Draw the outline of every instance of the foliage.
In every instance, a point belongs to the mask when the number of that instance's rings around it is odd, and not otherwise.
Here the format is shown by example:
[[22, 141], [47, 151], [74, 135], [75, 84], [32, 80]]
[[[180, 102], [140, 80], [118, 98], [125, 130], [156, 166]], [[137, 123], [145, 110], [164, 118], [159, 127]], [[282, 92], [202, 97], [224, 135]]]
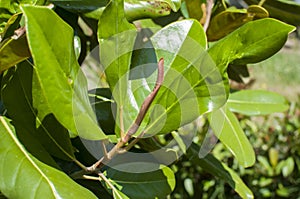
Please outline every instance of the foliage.
[[[300, 169], [299, 154], [299, 103], [292, 102], [288, 111], [278, 114], [273, 114], [270, 116], [244, 116], [240, 115], [239, 119], [241, 126], [252, 144], [257, 155], [257, 160], [253, 167], [245, 169], [241, 167], [231, 154], [222, 143], [218, 143], [213, 150], [214, 156], [235, 170], [253, 192], [255, 198], [285, 198], [290, 197], [295, 198], [299, 197], [299, 173]], [[193, 198], [205, 198], [222, 198], [223, 195], [230, 197], [239, 198], [228, 186], [224, 185], [224, 181], [218, 179], [210, 176], [205, 169], [190, 163], [187, 159], [183, 159], [175, 165], [183, 169], [176, 174], [184, 184], [180, 187], [178, 186], [173, 193], [174, 198], [179, 197], [179, 193], [181, 198], [183, 193], [188, 196], [192, 190]], [[192, 184], [188, 185], [187, 181], [192, 180]]]
[[[229, 84], [230, 78], [241, 83], [247, 71], [247, 64], [266, 60], [281, 49], [294, 27], [276, 19], [268, 18], [269, 10], [257, 5], [249, 6], [248, 10], [228, 8], [225, 1], [217, 1], [212, 9], [210, 0], [197, 5], [192, 1], [163, 0], [159, 1], [125, 1], [121, 0], [105, 1], [16, 1], [0, 0], [0, 58], [2, 115], [0, 119], [0, 190], [5, 196], [13, 198], [33, 198], [37, 197], [64, 198], [164, 198], [177, 194], [193, 196], [191, 184], [204, 196], [211, 194], [208, 186], [198, 186], [198, 178], [193, 180], [189, 172], [183, 172], [187, 164], [199, 172], [203, 169], [220, 178], [243, 198], [253, 198], [253, 193], [234, 170], [220, 161], [218, 154], [210, 154], [205, 141], [211, 130], [242, 168], [249, 167], [255, 163], [255, 153], [235, 113], [250, 115], [261, 115], [285, 111], [288, 107], [286, 100], [280, 95], [265, 91], [232, 91]], [[96, 87], [92, 90], [89, 85], [92, 80], [86, 72], [85, 62], [95, 51], [98, 55], [100, 75], [96, 75]], [[292, 174], [291, 159], [287, 159], [281, 164], [284, 177]], [[197, 122], [200, 116], [208, 120], [211, 128], [207, 131], [208, 121], [201, 127]], [[188, 194], [180, 188], [183, 182]], [[277, 162], [272, 155], [272, 166]], [[277, 154], [273, 148], [269, 154]], [[259, 155], [258, 162], [263, 162]]]

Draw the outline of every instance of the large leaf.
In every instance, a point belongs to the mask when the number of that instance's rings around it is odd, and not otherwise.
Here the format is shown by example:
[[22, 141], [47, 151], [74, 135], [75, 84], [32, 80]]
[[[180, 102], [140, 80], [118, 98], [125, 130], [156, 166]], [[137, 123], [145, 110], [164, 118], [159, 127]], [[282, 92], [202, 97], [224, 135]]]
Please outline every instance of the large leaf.
[[[48, 8], [44, 7], [23, 6], [22, 8], [26, 21], [26, 30], [28, 39], [28, 43], [31, 51], [34, 62], [36, 75], [40, 85], [39, 92], [36, 102], [39, 117], [43, 118], [50, 113], [53, 113], [58, 120], [69, 130], [74, 134], [89, 139], [103, 139], [107, 137], [98, 126], [95, 115], [89, 103], [87, 91], [87, 84], [86, 79], [81, 71], [76, 59], [73, 44], [73, 30], [53, 11]], [[49, 24], [55, 24], [54, 26]]]
[[287, 110], [289, 106], [288, 105], [287, 100], [282, 96], [276, 93], [268, 91], [258, 90], [243, 90], [245, 91], [241, 91], [230, 94], [229, 98], [227, 102], [228, 107], [231, 111], [241, 113], [247, 115], [263, 115], [272, 113], [277, 112], [282, 112]]
[[[149, 165], [143, 165], [143, 163], [136, 163], [139, 165], [128, 164], [127, 167], [131, 169], [132, 173], [125, 172], [119, 171], [111, 168], [105, 171], [107, 176], [118, 189], [124, 194], [130, 198], [140, 199], [147, 198], [151, 199], [152, 198], [164, 198], [171, 193], [175, 186], [175, 177], [173, 171], [169, 168], [165, 166], [162, 166], [155, 171], [147, 172], [138, 172], [143, 170], [145, 168]], [[124, 167], [125, 165], [121, 166]]]
[[[119, 125], [120, 117], [120, 110], [122, 113], [122, 108], [124, 105], [124, 100], [129, 97], [127, 95], [127, 90], [129, 75], [129, 71], [131, 62], [132, 51], [135, 43], [136, 31], [134, 25], [129, 23], [126, 18], [123, 7], [123, 0], [117, 0], [115, 1], [111, 1], [105, 9], [99, 21], [98, 28], [98, 37], [100, 45], [100, 59], [105, 69], [105, 73], [112, 92], [114, 98], [118, 106], [116, 120]], [[111, 19], [115, 17], [115, 20], [111, 20]], [[120, 127], [117, 125], [117, 129]]]
[[[35, 144], [32, 137], [36, 138], [51, 155], [68, 160], [76, 160], [73, 154], [73, 150], [67, 130], [62, 127], [60, 123], [57, 122], [53, 115], [48, 115], [44, 118], [38, 118], [38, 116], [33, 105], [32, 89], [33, 73], [33, 67], [27, 62], [23, 62], [17, 65], [16, 70], [12, 69], [5, 74], [2, 81], [2, 89], [1, 93], [3, 102], [7, 110], [8, 115], [10, 116], [18, 134], [19, 138], [32, 154], [44, 162], [51, 157], [47, 154], [45, 154], [41, 148], [32, 148]], [[36, 122], [37, 122], [40, 128], [36, 128]]]
[[[300, 4], [294, 1], [286, 0], [267, 0], [269, 1], [264, 1], [264, 3], [262, 6], [268, 10], [272, 18], [273, 17], [279, 19], [286, 22], [297, 26], [300, 25]], [[244, 0], [249, 4], [257, 4], [261, 1], [257, 0]]]
[[219, 139], [232, 153], [236, 157], [238, 161], [243, 167], [247, 167], [252, 166], [255, 162], [255, 154], [253, 149], [249, 141], [243, 131], [237, 119], [233, 113], [229, 110], [227, 106], [221, 108], [209, 114], [209, 120], [210, 124], [216, 135]]
[[91, 192], [72, 181], [66, 174], [47, 165], [39, 161], [26, 151], [15, 135], [13, 127], [8, 122], [2, 115], [0, 118], [0, 179], [1, 177], [0, 186], [1, 193], [10, 198], [63, 198], [65, 199], [70, 198], [98, 198], [91, 193]]
[[[206, 37], [201, 25], [196, 20], [183, 20], [169, 25], [154, 34], [151, 38], [152, 45], [156, 52], [157, 60], [163, 57], [164, 61], [165, 78], [162, 86], [159, 91], [142, 123], [140, 130], [149, 134], [162, 133], [166, 133], [176, 129], [185, 124], [192, 121], [205, 112], [208, 112], [223, 105], [226, 99], [227, 78], [223, 76], [205, 51], [206, 45]], [[144, 66], [141, 62], [139, 67], [135, 67], [131, 74], [137, 74], [142, 73], [135, 79], [131, 79], [128, 83], [128, 98], [126, 98], [123, 114], [125, 130], [129, 128], [138, 113], [141, 106], [144, 100], [149, 94], [154, 87], [157, 76], [157, 71], [150, 75], [144, 71]], [[149, 65], [145, 64], [147, 68], [157, 67], [156, 64]]]
[[280, 50], [286, 41], [289, 33], [296, 29], [292, 26], [291, 26], [279, 21], [274, 19], [266, 18], [253, 21], [247, 23], [222, 39], [215, 43], [208, 51], [211, 56], [216, 63], [220, 70], [225, 70], [229, 63], [240, 65], [259, 62], [268, 58]]
[[[200, 23], [194, 20], [184, 20], [169, 25], [157, 32], [151, 39], [157, 54], [157, 58], [164, 58], [165, 62], [165, 77], [163, 85], [153, 102], [153, 106], [152, 113], [149, 114], [151, 119], [144, 132], [151, 133], [164, 133], [169, 132], [195, 119], [202, 114], [210, 111], [223, 105], [226, 99], [227, 85], [227, 77], [224, 77], [220, 72], [205, 50], [206, 46], [206, 39], [205, 34]], [[135, 96], [139, 95], [135, 92]]]
[[28, 48], [27, 40], [25, 35], [24, 35], [17, 39], [9, 38], [4, 41], [0, 43], [0, 57], [1, 55], [0, 64], [0, 73], [9, 68], [26, 59], [30, 56], [30, 52]]
[[208, 172], [222, 179], [226, 182], [244, 199], [249, 198], [249, 199], [254, 198], [253, 194], [250, 189], [246, 186], [240, 177], [231, 169], [226, 165], [222, 163], [213, 156], [209, 154], [205, 157], [203, 158], [199, 158], [199, 155], [200, 147], [194, 143], [193, 143], [187, 152], [187, 155], [192, 163], [200, 166]]

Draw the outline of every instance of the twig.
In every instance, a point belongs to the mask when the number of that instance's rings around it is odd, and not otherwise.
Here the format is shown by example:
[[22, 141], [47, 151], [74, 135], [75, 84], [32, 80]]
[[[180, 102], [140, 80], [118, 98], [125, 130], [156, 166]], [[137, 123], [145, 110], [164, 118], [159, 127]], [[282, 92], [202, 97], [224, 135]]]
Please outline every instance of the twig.
[[101, 147], [105, 158], [108, 158], [108, 152], [107, 151], [105, 141], [107, 140], [103, 140], [99, 142], [101, 142]]
[[258, 6], [262, 6], [265, 2], [267, 0], [261, 0], [258, 5]]
[[135, 134], [138, 129], [148, 110], [151, 104], [159, 90], [162, 84], [164, 76], [164, 61], [162, 58], [159, 60], [158, 67], [158, 74], [156, 84], [152, 92], [147, 96], [142, 105], [137, 117], [135, 121], [129, 129], [124, 138], [123, 137], [123, 142], [127, 143], [133, 134]]
[[123, 113], [123, 106], [120, 106], [119, 111], [119, 115], [120, 129], [120, 137], [123, 138], [124, 136], [124, 128]]
[[112, 189], [113, 193], [114, 191], [116, 195], [117, 194], [120, 196], [117, 198], [122, 198], [119, 194], [117, 189], [115, 187], [110, 181], [111, 180], [107, 179], [105, 175], [101, 172], [98, 173], [98, 174], [101, 179], [106, 182], [108, 186]]
[[[151, 104], [159, 90], [162, 84], [164, 77], [164, 62], [163, 58], [161, 58], [158, 63], [158, 74], [156, 83], [154, 88], [152, 92], [147, 96], [142, 105], [136, 119], [127, 132], [124, 137], [120, 139], [118, 143], [108, 152], [106, 156], [103, 157], [94, 164], [86, 169], [90, 172], [95, 172], [98, 167], [105, 164], [111, 160], [116, 154], [118, 154], [121, 149], [130, 139], [137, 131], [149, 108]], [[138, 140], [137, 138], [135, 142], [139, 141]]]
[[206, 32], [208, 28], [210, 22], [213, 6], [213, 0], [207, 0], [206, 16], [206, 20], [203, 27], [204, 31]]

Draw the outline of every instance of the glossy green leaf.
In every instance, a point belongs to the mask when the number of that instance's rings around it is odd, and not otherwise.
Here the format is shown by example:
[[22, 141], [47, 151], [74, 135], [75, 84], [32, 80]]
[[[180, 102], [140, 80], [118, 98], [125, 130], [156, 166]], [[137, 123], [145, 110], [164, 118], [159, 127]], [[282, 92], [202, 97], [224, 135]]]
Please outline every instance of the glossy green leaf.
[[72, 181], [66, 174], [47, 165], [39, 161], [26, 151], [15, 135], [14, 128], [9, 124], [8, 120], [1, 116], [0, 119], [0, 179], [1, 177], [0, 185], [0, 189], [3, 194], [9, 198], [44, 198], [45, 196], [48, 198], [65, 198], [63, 199], [72, 198], [98, 198], [91, 193], [91, 192]]
[[121, 192], [130, 198], [140, 199], [144, 199], [146, 197], [150, 199], [153, 198], [164, 198], [171, 193], [175, 186], [175, 177], [173, 172], [169, 167], [162, 166], [155, 171], [147, 172], [138, 172], [143, 170], [144, 167], [147, 167], [147, 165], [141, 165], [144, 163], [137, 163], [140, 165], [135, 165], [129, 164], [128, 167], [134, 166], [134, 169], [131, 167], [132, 173], [123, 172], [111, 168], [106, 170], [106, 174], [108, 178], [112, 181]]
[[265, 19], [261, 19], [249, 22], [245, 24], [214, 44], [208, 51], [211, 56], [216, 63], [220, 70], [225, 70], [230, 63], [240, 65], [259, 62], [268, 58], [280, 50], [286, 41], [289, 33], [296, 29], [294, 27], [274, 19], [267, 18]]
[[262, 18], [264, 18], [268, 17], [268, 12], [263, 8], [259, 6], [251, 5], [247, 10], [245, 9], [238, 9], [230, 8], [220, 13], [213, 17], [211, 21], [207, 30], [207, 36], [209, 41], [215, 41], [222, 38], [234, 30], [246, 23], [250, 21]]
[[202, 5], [203, 6], [205, 6], [205, 3], [207, 3], [203, 0], [186, 0], [185, 2], [189, 17], [192, 18], [193, 18], [199, 21], [203, 16], [203, 11], [206, 11], [201, 9], [203, 9]]
[[247, 115], [262, 115], [269, 114], [277, 112], [282, 112], [287, 110], [289, 106], [287, 101], [283, 96], [273, 92], [260, 90], [244, 90], [242, 91], [241, 91], [230, 94], [229, 98], [227, 103], [228, 107], [231, 111], [241, 113]]
[[[128, 98], [127, 93], [128, 82], [129, 76], [130, 63], [136, 35], [136, 30], [133, 24], [130, 24], [126, 19], [123, 7], [123, 0], [117, 0], [115, 1], [111, 1], [104, 11], [99, 21], [98, 28], [98, 37], [100, 45], [100, 59], [105, 69], [105, 74], [114, 98], [118, 106], [117, 113], [116, 121], [120, 121], [120, 112], [124, 104], [124, 100]], [[118, 134], [119, 125], [116, 125], [116, 131]], [[110, 19], [116, 17], [114, 21]]]
[[190, 147], [187, 152], [188, 157], [192, 163], [200, 166], [208, 172], [222, 179], [226, 182], [243, 198], [250, 198], [248, 199], [254, 198], [253, 194], [250, 189], [246, 186], [242, 180], [234, 171], [214, 157], [213, 155], [209, 154], [203, 158], [199, 158], [199, 154], [200, 148], [199, 146], [193, 143]]
[[[149, 18], [153, 18], [161, 16], [165, 16], [170, 14], [171, 10], [175, 11], [175, 12], [179, 10], [181, 4], [181, 0], [152, 0], [148, 1], [144, 0], [125, 0], [124, 3], [125, 16], [128, 21], [133, 21], [138, 19]], [[108, 0], [95, 1], [93, 0], [73, 0], [69, 1], [61, 0], [51, 0], [51, 2], [58, 6], [70, 11], [83, 14], [87, 17], [93, 18], [97, 20], [101, 17], [105, 7], [109, 2]]]
[[0, 44], [0, 54], [1, 58], [0, 61], [0, 73], [1, 73], [5, 70], [30, 57], [30, 53], [25, 35], [24, 35], [17, 39], [9, 38], [4, 41], [3, 40]]
[[149, 18], [153, 18], [161, 16], [166, 16], [170, 14], [172, 9], [175, 12], [179, 10], [181, 4], [181, 0], [152, 0], [148, 1], [144, 0], [127, 0], [124, 5], [125, 13], [126, 17], [128, 21], [133, 21], [138, 19]]
[[[182, 20], [165, 27], [156, 33], [151, 39], [157, 54], [157, 59], [164, 58], [165, 79], [162, 86], [149, 110], [149, 113], [144, 120], [149, 122], [144, 131], [150, 134], [157, 133], [165, 133], [174, 130], [187, 123], [192, 121], [202, 114], [223, 105], [226, 99], [226, 79], [215, 66], [213, 62], [205, 51], [206, 45], [206, 37], [201, 25], [196, 20]], [[142, 101], [137, 98], [137, 96], [145, 96], [151, 91], [146, 85], [143, 89], [144, 95], [139, 92], [140, 85], [144, 85], [144, 79], [141, 79], [132, 86], [132, 90], [135, 90], [134, 95], [137, 100], [137, 104], [140, 106]], [[153, 84], [155, 82], [156, 74], [147, 80]]]
[[[86, 79], [81, 70], [76, 60], [73, 44], [73, 30], [53, 11], [48, 8], [44, 7], [23, 6], [22, 8], [26, 21], [26, 30], [30, 49], [33, 57], [37, 79], [40, 84], [40, 91], [35, 93], [36, 100], [35, 101], [39, 117], [43, 118], [50, 113], [53, 113], [59, 122], [75, 135], [79, 135], [87, 139], [103, 139], [107, 137], [98, 126], [95, 115], [89, 103], [87, 91], [87, 84]], [[49, 24], [56, 24], [54, 26]]]
[[[51, 113], [44, 118], [39, 118], [33, 103], [32, 89], [33, 73], [33, 67], [26, 61], [17, 65], [16, 70], [12, 69], [5, 74], [2, 81], [2, 89], [1, 93], [3, 102], [12, 121], [16, 129], [17, 133], [22, 132], [18, 134], [19, 138], [32, 154], [36, 156], [40, 160], [44, 162], [49, 162], [50, 155], [44, 153], [45, 148], [52, 156], [67, 160], [75, 160], [75, 157], [73, 153], [73, 148], [71, 144], [67, 130], [60, 125]], [[35, 138], [37, 143], [41, 143], [44, 149], [33, 147]], [[38, 124], [39, 128], [35, 128]]]
[[227, 106], [225, 106], [209, 114], [209, 120], [211, 127], [216, 135], [219, 139], [232, 153], [237, 159], [240, 165], [244, 167], [248, 167], [252, 166], [255, 162], [255, 154], [253, 149], [249, 141], [243, 131], [236, 116], [229, 110]]
[[[269, 0], [264, 2], [263, 7], [267, 9], [270, 14], [270, 16], [281, 20], [287, 23], [292, 24], [297, 26], [300, 25], [300, 4], [296, 2], [288, 0]], [[249, 5], [252, 4], [257, 4], [261, 1], [259, 0], [245, 0]]]

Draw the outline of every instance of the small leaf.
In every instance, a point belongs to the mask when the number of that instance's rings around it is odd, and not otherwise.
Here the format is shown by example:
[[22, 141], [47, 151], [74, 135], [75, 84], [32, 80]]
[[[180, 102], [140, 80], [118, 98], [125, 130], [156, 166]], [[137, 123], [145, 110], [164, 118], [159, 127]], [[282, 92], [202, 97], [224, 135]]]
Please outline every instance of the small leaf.
[[[39, 117], [43, 118], [50, 113], [53, 113], [59, 122], [75, 135], [79, 135], [84, 138], [94, 140], [105, 139], [106, 137], [102, 130], [98, 127], [95, 115], [90, 105], [87, 90], [87, 81], [80, 68], [75, 56], [73, 40], [73, 29], [65, 23], [55, 12], [45, 7], [23, 6], [22, 9], [25, 16], [27, 37], [29, 45], [34, 61], [36, 76], [40, 86], [36, 87], [36, 93], [34, 96], [41, 101], [36, 101]], [[55, 26], [49, 25], [50, 24], [55, 24]]]
[[287, 110], [289, 106], [288, 105], [287, 100], [282, 96], [276, 93], [268, 91], [258, 90], [245, 90], [241, 91], [230, 94], [227, 104], [229, 109], [234, 112], [236, 112], [247, 115], [262, 115], [269, 114], [277, 112], [282, 112]]
[[239, 163], [244, 167], [248, 167], [252, 166], [255, 162], [255, 154], [253, 148], [250, 143], [243, 131], [237, 119], [233, 113], [229, 110], [227, 106], [225, 106], [211, 113], [210, 113], [208, 118], [211, 126], [215, 134], [219, 139], [232, 153], [237, 159]]
[[259, 6], [253, 5], [249, 6], [247, 10], [245, 9], [241, 9], [229, 8], [213, 17], [211, 21], [207, 30], [207, 36], [209, 41], [215, 41], [222, 38], [239, 27], [248, 22], [254, 20], [268, 17], [268, 12], [263, 8]]
[[200, 147], [194, 143], [192, 143], [191, 147], [188, 149], [187, 154], [190, 160], [193, 164], [201, 166], [204, 170], [222, 179], [230, 185], [241, 197], [246, 199], [250, 199], [254, 198], [253, 194], [250, 189], [246, 186], [240, 177], [234, 171], [214, 157], [213, 155], [209, 154], [203, 158], [199, 158]]
[[88, 190], [80, 186], [70, 179], [66, 174], [47, 165], [39, 161], [30, 154], [29, 154], [18, 140], [16, 136], [13, 128], [4, 117], [0, 116], [0, 179], [1, 177], [0, 186], [1, 191], [7, 198], [44, 198], [45, 196], [48, 198], [62, 198], [66, 199], [81, 198], [98, 198]]
[[293, 171], [294, 169], [294, 165], [295, 165], [293, 157], [288, 157], [290, 158], [286, 159], [282, 168], [282, 173], [284, 177], [288, 177]]
[[278, 150], [274, 148], [270, 148], [268, 152], [269, 152], [269, 158], [270, 162], [274, 169], [277, 165], [278, 163]]
[[0, 57], [1, 55], [0, 64], [0, 73], [9, 68], [24, 60], [26, 60], [31, 55], [30, 53], [25, 35], [22, 35], [21, 37], [17, 39], [9, 38], [4, 41], [3, 40], [0, 44]]
[[[290, 24], [292, 24], [296, 26], [299, 26], [300, 24], [300, 6], [299, 2], [287, 0], [273, 0], [271, 1], [265, 1], [263, 5], [263, 6], [270, 14], [270, 16], [278, 19]], [[261, 1], [259, 0], [244, 0], [249, 4], [257, 4]]]

